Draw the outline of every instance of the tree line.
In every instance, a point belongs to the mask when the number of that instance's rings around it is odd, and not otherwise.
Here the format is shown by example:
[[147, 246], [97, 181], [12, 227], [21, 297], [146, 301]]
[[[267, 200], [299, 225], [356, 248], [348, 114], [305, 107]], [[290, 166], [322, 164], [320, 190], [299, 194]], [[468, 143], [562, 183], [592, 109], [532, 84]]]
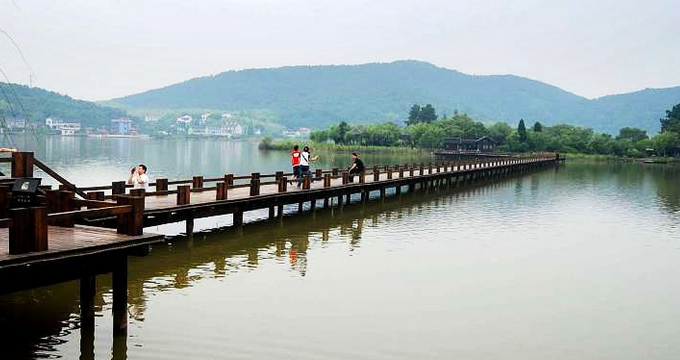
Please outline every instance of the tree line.
[[408, 146], [429, 149], [443, 148], [444, 137], [478, 138], [484, 136], [488, 136], [497, 142], [497, 152], [538, 152], [543, 151], [640, 157], [648, 155], [652, 152], [665, 157], [680, 147], [680, 103], [666, 112], [666, 117], [661, 120], [661, 133], [651, 137], [644, 130], [631, 127], [623, 127], [616, 136], [596, 132], [592, 129], [565, 124], [546, 126], [537, 121], [529, 128], [521, 118], [516, 128], [504, 122], [498, 122], [488, 125], [473, 119], [467, 115], [456, 112], [451, 116], [444, 115], [440, 119], [431, 103], [423, 106], [416, 104], [411, 108], [405, 128], [395, 123], [385, 123], [374, 125], [359, 125], [353, 126], [343, 121], [326, 129], [312, 132], [311, 140], [317, 142], [331, 142], [344, 145], [377, 146]]

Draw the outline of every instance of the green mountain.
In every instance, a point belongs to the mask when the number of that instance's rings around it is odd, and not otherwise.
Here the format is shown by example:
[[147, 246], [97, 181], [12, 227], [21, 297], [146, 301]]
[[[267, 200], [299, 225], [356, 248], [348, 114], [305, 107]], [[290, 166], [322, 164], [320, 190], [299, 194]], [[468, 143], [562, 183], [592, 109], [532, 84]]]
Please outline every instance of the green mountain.
[[431, 103], [440, 114], [451, 114], [455, 111], [464, 112], [481, 121], [505, 121], [514, 125], [521, 118], [530, 124], [537, 120], [545, 124], [566, 123], [593, 128], [599, 131], [615, 133], [623, 126], [639, 127], [655, 134], [659, 128], [659, 119], [675, 104], [680, 103], [680, 87], [666, 89], [648, 90], [590, 100], [538, 81], [510, 75], [498, 76], [474, 76], [416, 61], [398, 61], [390, 63], [378, 63], [350, 66], [301, 66], [224, 72], [217, 75], [193, 79], [163, 88], [112, 100], [111, 104], [131, 109], [164, 109], [202, 108], [229, 111], [257, 109], [273, 111], [279, 122], [291, 127], [304, 126], [319, 128], [344, 120], [355, 123], [372, 123], [384, 121], [404, 121], [411, 105]]
[[127, 116], [124, 110], [101, 106], [91, 102], [73, 99], [67, 96], [37, 88], [30, 88], [26, 86], [0, 82], [0, 119], [25, 119], [37, 123], [44, 123], [45, 118], [50, 117], [70, 121], [79, 121], [85, 126], [108, 126], [110, 119]]
[[634, 126], [646, 130], [651, 134], [660, 131], [660, 119], [666, 117], [666, 110], [670, 110], [675, 105], [680, 103], [680, 86], [671, 88], [659, 89], [650, 89], [624, 94], [607, 96], [589, 101], [589, 110], [585, 118], [593, 124], [598, 124], [598, 129], [613, 133], [625, 126]]

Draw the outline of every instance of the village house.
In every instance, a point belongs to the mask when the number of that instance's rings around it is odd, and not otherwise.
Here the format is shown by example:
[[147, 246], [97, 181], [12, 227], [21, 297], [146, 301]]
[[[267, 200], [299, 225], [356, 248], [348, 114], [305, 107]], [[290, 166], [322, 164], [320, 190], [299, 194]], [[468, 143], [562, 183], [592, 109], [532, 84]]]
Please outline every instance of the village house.
[[496, 144], [494, 140], [486, 136], [484, 136], [477, 139], [465, 139], [458, 137], [450, 137], [444, 138], [444, 151], [465, 152], [483, 152], [485, 153], [494, 151]]
[[45, 119], [45, 125], [50, 128], [51, 131], [63, 135], [67, 136], [69, 135], [73, 135], [81, 130], [81, 122], [66, 122], [61, 120], [55, 119], [49, 117]]

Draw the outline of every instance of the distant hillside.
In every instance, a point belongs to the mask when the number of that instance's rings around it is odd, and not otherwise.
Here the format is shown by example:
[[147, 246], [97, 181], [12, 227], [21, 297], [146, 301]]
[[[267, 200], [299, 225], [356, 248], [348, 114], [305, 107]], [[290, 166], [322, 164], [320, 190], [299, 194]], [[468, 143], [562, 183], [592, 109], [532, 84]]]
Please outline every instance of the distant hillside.
[[103, 106], [90, 102], [78, 100], [52, 92], [37, 88], [31, 88], [21, 85], [0, 83], [0, 118], [25, 118], [32, 122], [39, 123], [44, 123], [45, 118], [50, 117], [71, 121], [78, 121], [87, 126], [106, 126], [111, 119], [126, 116], [125, 111]]
[[590, 108], [588, 113], [588, 117], [592, 123], [599, 124], [599, 128], [605, 131], [614, 132], [625, 126], [635, 126], [647, 130], [652, 133], [659, 131], [660, 127], [659, 119], [666, 116], [666, 110], [670, 110], [675, 105], [680, 103], [680, 86], [676, 87], [661, 89], [647, 89], [640, 91], [624, 94], [607, 96], [590, 101]]
[[547, 125], [564, 122], [614, 133], [624, 126], [640, 127], [653, 133], [659, 130], [658, 119], [665, 114], [665, 110], [680, 102], [680, 88], [653, 90], [589, 100], [544, 83], [515, 76], [474, 76], [416, 61], [392, 62], [350, 66], [303, 66], [223, 72], [218, 75], [194, 79], [163, 88], [112, 100], [109, 104], [131, 109], [171, 109], [200, 108], [233, 111], [258, 109], [274, 111], [279, 122], [291, 127], [304, 126], [319, 128], [344, 120], [356, 123], [371, 123], [388, 120], [404, 121], [411, 105], [431, 103], [440, 114], [451, 114], [456, 110], [467, 113], [478, 120], [505, 121], [515, 125], [521, 117], [529, 124], [539, 120]]

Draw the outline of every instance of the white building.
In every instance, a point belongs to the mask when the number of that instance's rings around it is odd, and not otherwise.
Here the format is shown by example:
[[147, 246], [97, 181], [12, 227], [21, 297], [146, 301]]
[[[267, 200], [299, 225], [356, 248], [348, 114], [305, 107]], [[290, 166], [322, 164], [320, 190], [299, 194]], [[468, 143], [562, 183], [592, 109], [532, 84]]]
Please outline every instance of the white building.
[[49, 127], [53, 131], [59, 131], [61, 135], [73, 135], [77, 132], [81, 130], [81, 124], [78, 122], [66, 122], [57, 119], [53, 119], [48, 117], [45, 121], [45, 125]]
[[181, 123], [186, 125], [190, 124], [193, 120], [193, 118], [189, 115], [184, 115], [176, 119], [177, 124], [178, 123]]
[[238, 123], [234, 121], [229, 121], [231, 122], [227, 122], [224, 126], [231, 135], [237, 137], [244, 135], [245, 131], [244, 127]]

